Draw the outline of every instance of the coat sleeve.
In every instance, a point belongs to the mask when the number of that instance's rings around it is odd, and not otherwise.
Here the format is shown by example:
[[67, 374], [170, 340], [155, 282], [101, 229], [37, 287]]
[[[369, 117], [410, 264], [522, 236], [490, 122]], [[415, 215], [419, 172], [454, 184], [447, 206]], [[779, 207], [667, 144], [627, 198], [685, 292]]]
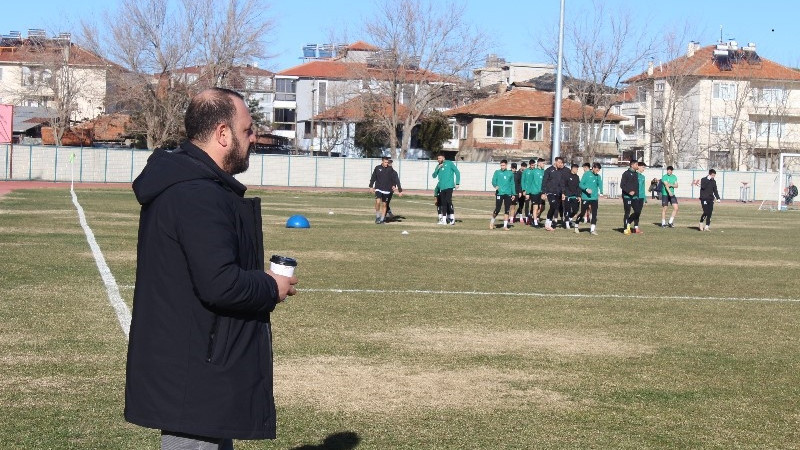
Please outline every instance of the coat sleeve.
[[[174, 204], [177, 221], [177, 235], [196, 295], [205, 306], [219, 313], [237, 314], [256, 318], [263, 317], [273, 310], [279, 299], [277, 285], [273, 278], [260, 269], [246, 270], [240, 261], [241, 233], [248, 229], [247, 224], [239, 230], [236, 213], [229, 199], [215, 187], [202, 186], [206, 183], [188, 183]], [[245, 241], [252, 240], [256, 252], [256, 236], [248, 236]]]
[[373, 171], [370, 179], [369, 186], [371, 188], [372, 188], [377, 178], [377, 166]]
[[456, 164], [452, 163], [452, 167], [453, 171], [455, 174], [455, 183], [456, 185], [460, 185], [460, 172]]

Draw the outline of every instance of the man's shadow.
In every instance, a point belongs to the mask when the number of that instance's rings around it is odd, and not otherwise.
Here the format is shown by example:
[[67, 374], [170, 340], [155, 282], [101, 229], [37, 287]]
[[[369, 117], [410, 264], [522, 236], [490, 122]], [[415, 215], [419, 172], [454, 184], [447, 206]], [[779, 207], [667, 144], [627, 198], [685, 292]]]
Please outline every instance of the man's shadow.
[[322, 443], [318, 445], [304, 445], [292, 448], [292, 450], [347, 450], [356, 448], [360, 442], [360, 438], [357, 433], [348, 431], [331, 434], [326, 437]]

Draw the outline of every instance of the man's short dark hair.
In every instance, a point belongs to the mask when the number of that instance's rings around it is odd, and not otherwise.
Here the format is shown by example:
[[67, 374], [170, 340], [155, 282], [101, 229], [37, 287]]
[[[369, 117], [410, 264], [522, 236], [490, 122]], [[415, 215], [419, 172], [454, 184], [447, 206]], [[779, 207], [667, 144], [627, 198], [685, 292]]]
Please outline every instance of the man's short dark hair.
[[630, 163], [631, 166], [635, 164], [637, 165], [640, 163], [636, 160], [631, 160]]
[[716, 174], [716, 170], [714, 169], [710, 169], [709, 171], [709, 175], [714, 174]]
[[563, 162], [564, 161], [562, 157], [559, 156], [555, 158], [554, 161], [555, 163], [555, 161], [559, 161], [559, 160]]
[[673, 171], [674, 169], [674, 167], [672, 166], [667, 166], [666, 170], [669, 171]]
[[545, 162], [545, 159], [543, 158], [539, 158], [538, 157], [537, 162]]
[[532, 166], [536, 164], [536, 159], [530, 159], [529, 162], [530, 165]]
[[602, 168], [601, 163], [597, 162], [593, 163], [592, 167], [595, 168], [600, 169]]
[[517, 167], [517, 163], [511, 163], [511, 167], [512, 169], [516, 169]]
[[382, 161], [387, 161], [387, 162], [391, 159], [387, 156], [382, 156]]
[[218, 125], [223, 123], [231, 127], [236, 113], [234, 98], [244, 99], [242, 95], [232, 90], [221, 88], [212, 88], [201, 92], [191, 99], [185, 114], [185, 127], [188, 139], [197, 142], [203, 142], [209, 139]]
[[528, 167], [528, 164], [527, 163], [523, 161], [524, 162], [521, 162], [520, 166], [523, 167]]
[[582, 167], [586, 167], [587, 168], [591, 167], [590, 163], [586, 162], [582, 164]]
[[572, 163], [571, 166], [571, 168], [579, 168], [578, 164], [576, 163]]
[[500, 164], [507, 164], [507, 160], [504, 159], [500, 161]]

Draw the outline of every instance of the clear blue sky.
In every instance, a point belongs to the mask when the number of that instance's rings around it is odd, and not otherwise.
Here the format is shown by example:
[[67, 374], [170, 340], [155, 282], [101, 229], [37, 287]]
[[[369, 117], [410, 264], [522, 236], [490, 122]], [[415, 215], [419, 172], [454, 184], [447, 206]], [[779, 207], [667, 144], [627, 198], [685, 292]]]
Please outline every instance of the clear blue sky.
[[[626, 11], [651, 27], [654, 33], [667, 28], [680, 29], [688, 21], [696, 31], [695, 35], [685, 37], [684, 45], [692, 39], [704, 45], [714, 44], [719, 38], [722, 24], [724, 39], [735, 38], [741, 45], [755, 41], [761, 56], [791, 67], [800, 67], [800, 25], [797, 18], [800, 14], [800, 3], [795, 0], [774, 0], [746, 1], [666, 0], [654, 1], [604, 0], [606, 11]], [[339, 39], [346, 37], [349, 42], [363, 39], [362, 28], [363, 19], [376, 9], [374, 0], [293, 0], [273, 2], [268, 13], [276, 22], [273, 51], [277, 56], [261, 65], [272, 70], [281, 70], [298, 64], [303, 44], [329, 42], [333, 36]], [[480, 0], [463, 0], [467, 4], [466, 20], [485, 29], [498, 42], [494, 52], [511, 62], [547, 62], [538, 42], [541, 35], [558, 26], [560, 0], [510, 0], [499, 2]], [[115, 7], [117, 0], [81, 0], [69, 3], [59, 0], [39, 0], [34, 3], [6, 0], [0, 18], [0, 33], [16, 30], [26, 33], [28, 28], [43, 28], [49, 31], [78, 31], [81, 17], [102, 18], [102, 11]], [[566, 0], [566, 21], [592, 5], [591, 0]]]

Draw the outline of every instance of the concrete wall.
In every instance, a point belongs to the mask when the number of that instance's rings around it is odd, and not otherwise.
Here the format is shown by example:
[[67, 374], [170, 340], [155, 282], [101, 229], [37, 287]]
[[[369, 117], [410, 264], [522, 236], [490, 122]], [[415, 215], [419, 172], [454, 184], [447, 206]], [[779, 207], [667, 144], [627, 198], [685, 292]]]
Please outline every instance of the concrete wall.
[[[31, 180], [93, 182], [111, 182], [130, 183], [140, 174], [151, 152], [144, 150], [14, 145], [12, 154], [10, 145], [0, 143], [0, 180]], [[249, 171], [236, 176], [240, 181], [249, 186], [286, 186], [316, 188], [367, 188], [373, 168], [381, 162], [376, 159], [338, 158], [277, 155], [251, 155]], [[746, 183], [749, 201], [756, 201], [777, 199], [778, 175], [772, 172], [718, 171], [716, 178], [722, 199], [738, 200]], [[436, 160], [398, 160], [394, 164], [405, 190], [434, 190], [437, 180], [430, 177], [436, 165]], [[490, 191], [492, 174], [500, 166], [496, 163], [474, 162], [458, 162], [462, 190], [483, 192]], [[698, 198], [699, 187], [691, 185], [693, 180], [698, 180], [708, 173], [704, 169], [674, 171], [678, 181], [677, 196], [681, 198]], [[619, 179], [625, 168], [605, 167], [602, 171], [605, 195], [611, 194], [613, 183], [618, 187]], [[647, 180], [661, 177], [664, 172], [662, 168], [648, 168], [644, 173]]]

